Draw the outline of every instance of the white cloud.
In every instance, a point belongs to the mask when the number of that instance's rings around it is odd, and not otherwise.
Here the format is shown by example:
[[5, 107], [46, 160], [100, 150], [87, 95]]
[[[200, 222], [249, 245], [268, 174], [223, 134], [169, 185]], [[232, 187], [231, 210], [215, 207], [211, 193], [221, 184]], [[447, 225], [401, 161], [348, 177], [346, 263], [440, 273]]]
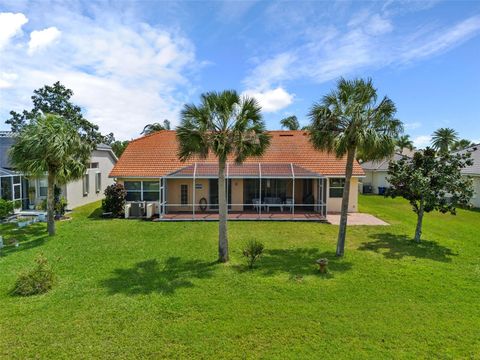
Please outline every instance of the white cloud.
[[5, 12], [0, 14], [0, 50], [7, 45], [13, 37], [21, 33], [22, 26], [28, 22], [28, 18], [24, 14], [20, 13], [15, 13]]
[[278, 87], [274, 89], [263, 90], [265, 91], [246, 90], [243, 94], [256, 98], [262, 107], [262, 111], [267, 112], [275, 112], [284, 108], [291, 104], [295, 95], [290, 94], [281, 87]]
[[293, 43], [288, 52], [268, 54], [266, 58], [252, 69], [245, 79], [245, 83], [248, 88], [271, 88], [276, 86], [281, 82], [302, 79], [308, 79], [318, 83], [322, 83], [366, 69], [373, 69], [386, 66], [396, 66], [431, 57], [453, 48], [480, 32], [480, 16], [473, 16], [457, 24], [441, 28], [432, 26], [426, 28], [407, 30], [396, 29], [392, 20], [384, 13], [371, 13], [367, 11], [361, 11], [350, 18], [345, 29], [337, 26], [321, 27], [313, 27], [308, 18], [304, 19], [303, 26], [308, 29], [303, 34], [305, 41]]
[[[2, 60], [2, 72], [18, 75], [16, 79], [1, 78], [3, 87], [1, 91], [2, 102], [8, 105], [8, 109], [2, 109], [2, 115], [7, 116], [9, 110], [21, 111], [32, 107], [30, 97], [34, 89], [59, 81], [74, 91], [73, 102], [81, 106], [86, 118], [98, 125], [103, 133], [113, 132], [117, 138], [126, 139], [139, 136], [141, 129], [148, 123], [160, 121], [166, 118], [171, 120], [173, 126], [177, 122], [179, 112], [193, 86], [187, 76], [195, 73], [199, 66], [195, 56], [195, 49], [190, 40], [175, 30], [167, 30], [141, 23], [136, 19], [97, 7], [97, 12], [88, 17], [61, 7], [51, 9], [49, 16], [51, 28], [62, 29], [61, 37], [62, 41], [45, 51], [35, 52], [35, 56], [27, 57], [27, 46], [19, 46], [6, 54]], [[50, 44], [58, 37], [58, 33], [50, 30], [47, 34], [44, 29], [41, 34], [48, 35], [34, 45], [33, 50], [39, 50], [42, 46]], [[14, 80], [16, 86], [11, 86]]]
[[431, 136], [429, 135], [421, 135], [419, 136], [418, 136], [413, 139], [413, 143], [415, 147], [421, 149], [421, 148], [425, 148], [426, 146], [430, 145], [431, 140]]
[[31, 32], [30, 36], [30, 40], [28, 44], [28, 54], [31, 55], [37, 51], [42, 49], [50, 45], [56, 41], [60, 37], [61, 33], [56, 27], [50, 27], [43, 30], [36, 30]]
[[15, 81], [18, 77], [18, 75], [14, 73], [10, 73], [2, 72], [0, 74], [0, 89], [5, 88], [3, 89], [8, 88], [13, 86], [13, 81]]
[[423, 125], [419, 122], [412, 122], [408, 123], [404, 123], [404, 128], [407, 130], [414, 130], [419, 128]]

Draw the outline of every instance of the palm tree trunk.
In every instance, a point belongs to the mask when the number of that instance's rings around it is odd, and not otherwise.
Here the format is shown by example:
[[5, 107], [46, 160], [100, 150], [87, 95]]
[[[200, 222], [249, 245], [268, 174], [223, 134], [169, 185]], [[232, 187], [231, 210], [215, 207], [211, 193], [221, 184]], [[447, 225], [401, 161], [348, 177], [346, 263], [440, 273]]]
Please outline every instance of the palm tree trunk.
[[422, 231], [423, 218], [424, 214], [424, 205], [423, 198], [420, 202], [419, 211], [418, 209], [417, 216], [417, 223], [416, 228], [414, 241], [418, 243], [420, 243]]
[[219, 210], [219, 248], [218, 246], [219, 254], [218, 262], [226, 262], [229, 260], [228, 251], [227, 216], [227, 202], [226, 197], [225, 174], [225, 160], [219, 160], [219, 173], [218, 188]]
[[48, 178], [47, 199], [47, 224], [48, 234], [51, 236], [55, 235], [55, 231], [54, 208], [54, 193], [55, 181], [55, 177], [49, 170], [48, 174]]
[[355, 149], [349, 149], [347, 153], [347, 158], [345, 179], [345, 183], [342, 200], [341, 211], [340, 223], [337, 243], [336, 256], [341, 257], [344, 255], [345, 242], [347, 227], [347, 221], [349, 201], [350, 187], [351, 179], [353, 171], [353, 167], [355, 155]]

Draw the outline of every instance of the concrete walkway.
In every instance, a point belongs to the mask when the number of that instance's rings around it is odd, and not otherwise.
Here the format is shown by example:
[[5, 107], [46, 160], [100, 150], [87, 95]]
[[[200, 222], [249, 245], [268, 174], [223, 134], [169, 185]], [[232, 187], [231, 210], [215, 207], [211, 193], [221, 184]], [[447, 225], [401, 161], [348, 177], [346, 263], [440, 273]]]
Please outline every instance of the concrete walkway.
[[[348, 224], [353, 226], [357, 225], [380, 226], [388, 226], [389, 224], [378, 218], [370, 214], [364, 213], [348, 213]], [[327, 214], [327, 221], [333, 225], [339, 225], [340, 221], [340, 214]]]

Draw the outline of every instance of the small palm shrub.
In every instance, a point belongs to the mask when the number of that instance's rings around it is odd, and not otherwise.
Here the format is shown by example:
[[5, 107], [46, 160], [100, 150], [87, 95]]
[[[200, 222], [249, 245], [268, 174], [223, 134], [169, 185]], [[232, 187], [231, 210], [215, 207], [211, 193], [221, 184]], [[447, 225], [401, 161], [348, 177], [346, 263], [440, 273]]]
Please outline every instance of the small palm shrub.
[[119, 217], [124, 215], [124, 211], [126, 194], [126, 190], [122, 184], [115, 183], [111, 185], [106, 188], [104, 193], [105, 195], [105, 199], [103, 199], [102, 204], [103, 211], [106, 213], [111, 213], [115, 217]]
[[253, 267], [255, 262], [262, 256], [264, 249], [264, 244], [258, 241], [254, 240], [250, 240], [246, 245], [246, 246], [243, 251], [243, 254], [247, 259], [248, 266], [251, 270]]
[[55, 280], [55, 276], [51, 267], [47, 259], [42, 255], [38, 255], [35, 260], [36, 265], [32, 268], [24, 271], [20, 273], [15, 283], [12, 293], [21, 296], [28, 296], [46, 293], [53, 287]]
[[8, 201], [3, 199], [0, 199], [0, 218], [2, 218], [2, 219], [13, 213], [14, 207], [14, 205], [12, 201]]

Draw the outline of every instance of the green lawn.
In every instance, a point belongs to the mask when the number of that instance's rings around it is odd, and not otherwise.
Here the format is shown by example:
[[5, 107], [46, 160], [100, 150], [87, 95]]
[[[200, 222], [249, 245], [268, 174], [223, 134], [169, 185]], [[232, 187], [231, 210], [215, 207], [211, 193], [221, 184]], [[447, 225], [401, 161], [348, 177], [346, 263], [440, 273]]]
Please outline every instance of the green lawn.
[[[251, 222], [231, 222], [229, 226], [231, 261], [228, 265], [215, 264], [217, 223], [156, 223], [132, 220], [101, 220], [97, 218], [96, 204], [77, 209], [73, 220], [59, 223], [57, 236], [50, 239], [44, 235], [44, 225], [36, 225], [20, 231], [4, 225], [1, 229], [4, 238], [15, 237], [22, 243], [18, 249], [7, 248], [0, 259], [0, 358], [323, 358], [456, 358], [480, 358], [480, 212], [460, 210], [457, 216], [428, 214], [425, 220], [423, 244], [417, 245], [410, 240], [416, 219], [405, 201], [372, 196], [360, 198], [360, 211], [373, 213], [393, 225], [386, 227], [353, 227], [348, 230], [346, 256], [342, 261], [333, 257], [338, 226], [313, 223]], [[24, 298], [8, 295], [18, 272], [32, 264], [35, 256], [41, 252], [50, 260], [59, 279], [55, 288], [46, 295]], [[241, 254], [242, 245], [251, 237], [265, 242], [266, 254], [254, 271], [246, 271]], [[316, 273], [313, 260], [325, 256], [331, 259], [330, 274], [323, 277]]]

